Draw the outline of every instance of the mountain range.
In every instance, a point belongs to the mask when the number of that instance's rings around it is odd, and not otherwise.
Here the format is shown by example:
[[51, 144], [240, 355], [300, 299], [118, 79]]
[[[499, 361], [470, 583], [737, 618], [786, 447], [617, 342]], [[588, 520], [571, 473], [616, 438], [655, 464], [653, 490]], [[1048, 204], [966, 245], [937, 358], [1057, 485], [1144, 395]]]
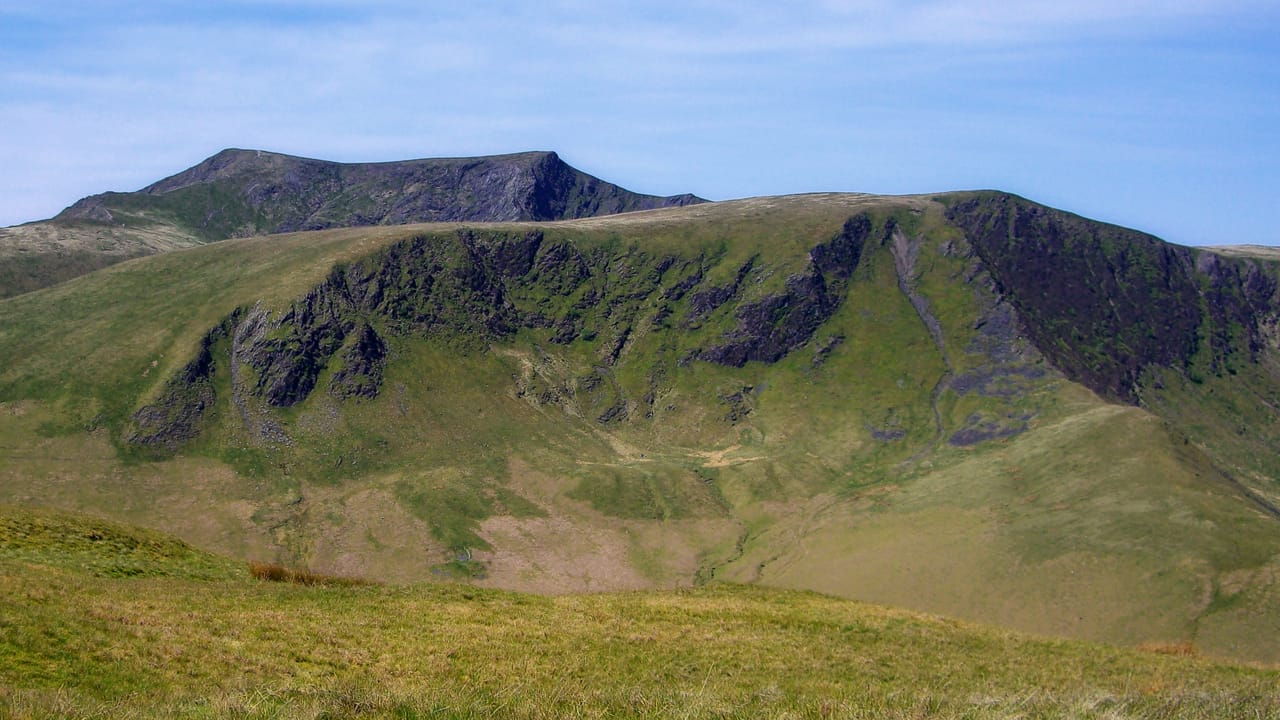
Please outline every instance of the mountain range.
[[[0, 311], [0, 503], [88, 511], [170, 533], [220, 554], [395, 582], [443, 579], [545, 593], [679, 587], [726, 581], [805, 589], [936, 612], [1031, 632], [1124, 643], [1189, 643], [1215, 654], [1276, 663], [1280, 613], [1280, 264], [1267, 250], [1186, 248], [994, 190], [895, 197], [829, 193], [705, 203], [692, 196], [641, 197], [567, 167], [553, 154], [345, 166], [253, 151], [227, 151], [142, 191], [86, 197], [52, 220], [11, 229], [1, 243], [41, 236], [54, 251], [33, 251]], [[55, 283], [92, 267], [146, 252], [146, 256]]]

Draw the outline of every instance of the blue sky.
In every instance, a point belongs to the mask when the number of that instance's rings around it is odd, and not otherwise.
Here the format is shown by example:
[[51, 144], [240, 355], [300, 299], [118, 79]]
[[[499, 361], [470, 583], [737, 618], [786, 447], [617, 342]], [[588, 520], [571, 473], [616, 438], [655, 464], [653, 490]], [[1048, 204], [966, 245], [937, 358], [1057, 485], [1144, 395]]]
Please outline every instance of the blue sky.
[[776, 4], [711, 0], [664, 3], [559, 0], [467, 3], [244, 0], [233, 2], [0, 2], [0, 226], [49, 217], [85, 194], [134, 189], [190, 166], [225, 147], [255, 148], [341, 161], [370, 161], [552, 149], [580, 169], [641, 192], [692, 192], [711, 199], [816, 191], [904, 193], [995, 187], [1091, 217], [1135, 227], [1183, 244], [1280, 243], [1274, 216], [1280, 197], [1280, 6], [1276, 0], [1010, 0], [802, 0]]

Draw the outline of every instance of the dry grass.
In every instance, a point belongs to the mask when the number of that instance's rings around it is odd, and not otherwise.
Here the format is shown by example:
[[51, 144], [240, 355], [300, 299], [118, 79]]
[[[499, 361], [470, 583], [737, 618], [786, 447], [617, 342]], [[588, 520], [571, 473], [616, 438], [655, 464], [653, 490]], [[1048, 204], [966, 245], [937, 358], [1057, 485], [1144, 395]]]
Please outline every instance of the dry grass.
[[1188, 641], [1181, 642], [1157, 643], [1143, 643], [1137, 647], [1140, 651], [1163, 655], [1186, 657], [1194, 657], [1200, 655], [1193, 642]]
[[459, 585], [400, 587], [297, 586], [291, 583], [199, 582], [170, 578], [131, 580], [88, 577], [60, 571], [40, 572], [0, 562], [0, 718], [403, 718], [552, 717], [819, 718], [1257, 718], [1280, 717], [1280, 672], [1189, 658], [1019, 637], [975, 626], [809, 594], [719, 585], [695, 591], [544, 597], [480, 590]]
[[[804, 718], [1242, 718], [1280, 718], [1280, 671], [1188, 656], [1190, 645], [1153, 646], [1146, 651], [1028, 638], [969, 624], [806, 593], [717, 584], [695, 590], [545, 597], [481, 589], [461, 584], [383, 586], [264, 562], [211, 578], [203, 568], [216, 562], [154, 532], [67, 514], [0, 509], [0, 704], [0, 718], [263, 719], [562, 717]], [[133, 546], [149, 548], [131, 560], [139, 572], [122, 577], [96, 571]]]
[[292, 568], [273, 563], [257, 562], [250, 561], [248, 565], [251, 576], [261, 581], [288, 583], [306, 586], [353, 587], [378, 584], [373, 581], [361, 578], [338, 576], [314, 572], [306, 569]]

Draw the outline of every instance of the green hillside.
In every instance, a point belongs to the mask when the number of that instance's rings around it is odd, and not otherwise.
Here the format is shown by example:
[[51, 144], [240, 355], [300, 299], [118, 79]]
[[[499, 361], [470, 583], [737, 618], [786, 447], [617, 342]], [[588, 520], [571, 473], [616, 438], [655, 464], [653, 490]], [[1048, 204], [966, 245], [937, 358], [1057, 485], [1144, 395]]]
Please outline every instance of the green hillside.
[[1274, 293], [1274, 264], [1207, 255], [998, 194], [925, 197], [825, 195], [753, 199], [566, 222], [377, 227], [234, 240], [127, 262], [0, 305], [0, 502], [88, 510], [172, 534], [225, 555], [395, 582], [454, 578], [484, 587], [556, 593], [690, 587], [722, 579], [817, 590], [1049, 634], [1123, 643], [1189, 643], [1210, 654], [1280, 662], [1280, 523], [1270, 510], [1276, 491]]
[[[771, 717], [983, 718], [1038, 717], [1260, 718], [1280, 714], [1280, 671], [1192, 657], [1186, 645], [1153, 645], [1134, 650], [1026, 637], [969, 624], [800, 592], [717, 584], [698, 589], [546, 597], [443, 583], [407, 586], [297, 585], [256, 580], [169, 537], [83, 516], [8, 508], [0, 510], [0, 718], [63, 717], [168, 718]], [[128, 575], [100, 571], [123, 554], [136, 561]]]

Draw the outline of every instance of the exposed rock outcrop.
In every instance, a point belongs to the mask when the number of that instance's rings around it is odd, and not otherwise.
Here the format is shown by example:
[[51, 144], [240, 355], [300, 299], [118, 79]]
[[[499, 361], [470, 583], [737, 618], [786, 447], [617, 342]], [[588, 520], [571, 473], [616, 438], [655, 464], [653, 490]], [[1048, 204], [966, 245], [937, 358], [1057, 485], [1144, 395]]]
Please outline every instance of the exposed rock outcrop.
[[214, 405], [216, 398], [213, 382], [213, 374], [216, 368], [214, 347], [227, 338], [230, 328], [234, 326], [236, 315], [206, 333], [194, 358], [166, 382], [158, 399], [135, 412], [126, 434], [126, 441], [134, 446], [171, 453], [181, 445], [197, 437], [203, 428], [206, 414]]
[[1088, 220], [1002, 193], [949, 195], [947, 217], [963, 230], [1002, 293], [1015, 308], [1036, 346], [1067, 376], [1112, 399], [1136, 403], [1142, 373], [1146, 367], [1159, 366], [1218, 373], [1229, 364], [1238, 349], [1254, 353], [1262, 346], [1262, 328], [1275, 315], [1276, 282], [1247, 259], [1232, 259], [1166, 243], [1144, 233]]
[[736, 311], [737, 327], [724, 338], [725, 342], [702, 351], [698, 358], [719, 364], [740, 367], [750, 361], [772, 363], [808, 342], [817, 328], [831, 316], [843, 301], [849, 280], [859, 263], [864, 246], [872, 231], [871, 219], [863, 213], [847, 221], [842, 232], [830, 241], [812, 249], [809, 254], [809, 270], [787, 278], [785, 291], [741, 306]]
[[[490, 343], [525, 329], [547, 329], [551, 343], [591, 343], [598, 359], [592, 371], [579, 379], [540, 372], [520, 380], [518, 393], [536, 403], [570, 405], [574, 414], [604, 423], [621, 422], [641, 412], [648, 416], [669, 377], [661, 362], [648, 372], [649, 386], [641, 398], [629, 398], [613, 374], [640, 328], [650, 327], [681, 298], [701, 316], [736, 317], [737, 329], [698, 356], [710, 362], [739, 366], [748, 361], [773, 362], [808, 343], [817, 329], [839, 307], [873, 225], [866, 215], [851, 218], [837, 236], [811, 250], [808, 271], [787, 279], [782, 293], [730, 304], [755, 261], [741, 267], [733, 288], [702, 288], [704, 259], [645, 253], [636, 247], [617, 253], [594, 250], [588, 255], [566, 241], [548, 242], [541, 231], [515, 232], [463, 229], [448, 236], [419, 237], [398, 243], [358, 261], [335, 267], [325, 281], [279, 313], [257, 308], [235, 312], [211, 336], [198, 362], [169, 381], [165, 394], [133, 415], [139, 430], [127, 439], [133, 443], [172, 449], [198, 435], [203, 416], [213, 405], [211, 374], [222, 361], [230, 368], [233, 401], [249, 435], [271, 442], [289, 442], [265, 409], [293, 406], [307, 399], [327, 375], [327, 393], [341, 401], [377, 397], [395, 338], [436, 338], [464, 352], [482, 351]], [[228, 337], [225, 358], [215, 361], [213, 342]], [[731, 403], [735, 420], [750, 411], [744, 402]], [[543, 384], [536, 376], [555, 378]]]
[[357, 397], [372, 398], [378, 394], [382, 381], [384, 367], [386, 362], [387, 348], [385, 343], [372, 326], [363, 322], [351, 335], [352, 339], [340, 354], [340, 366], [333, 374], [328, 391], [337, 398]]

